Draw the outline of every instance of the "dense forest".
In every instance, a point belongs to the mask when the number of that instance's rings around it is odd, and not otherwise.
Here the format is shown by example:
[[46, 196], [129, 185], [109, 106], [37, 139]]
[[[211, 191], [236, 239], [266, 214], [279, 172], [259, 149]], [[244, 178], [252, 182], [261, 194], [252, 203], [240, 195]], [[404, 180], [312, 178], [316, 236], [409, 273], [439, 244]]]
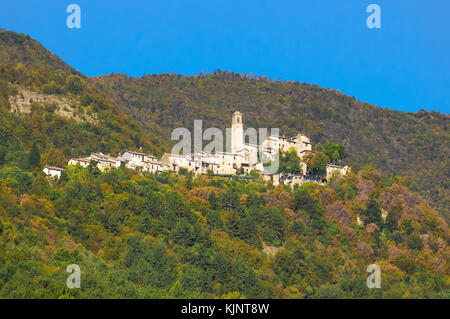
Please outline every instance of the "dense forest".
[[[115, 169], [102, 174], [94, 165], [88, 168], [72, 167], [66, 170], [59, 181], [50, 181], [42, 173], [6, 166], [0, 169], [1, 184], [0, 195], [0, 297], [33, 298], [180, 298], [447, 298], [450, 286], [448, 265], [450, 232], [444, 219], [420, 198], [390, 176], [381, 175], [370, 166], [339, 180], [332, 181], [326, 188], [310, 182], [295, 189], [265, 184], [259, 177], [226, 179], [221, 177], [163, 174], [145, 175], [123, 169]], [[382, 284], [380, 289], [369, 289], [366, 285], [366, 267], [374, 262], [382, 268]], [[81, 289], [67, 289], [65, 268], [70, 264], [78, 264], [81, 269]]]
[[[0, 30], [0, 298], [379, 298], [448, 298], [450, 289], [448, 207], [448, 161], [449, 145], [448, 116], [435, 112], [407, 113], [378, 108], [333, 91], [301, 83], [275, 81], [262, 77], [224, 72], [194, 76], [154, 75], [134, 79], [121, 74], [89, 79], [69, 66], [28, 36]], [[116, 155], [126, 149], [139, 149], [158, 155], [170, 149], [170, 131], [177, 126], [191, 127], [194, 119], [204, 119], [204, 125], [223, 128], [229, 124], [230, 114], [238, 108], [243, 114], [246, 125], [254, 127], [278, 127], [288, 136], [300, 130], [311, 137], [316, 149], [332, 156], [334, 147], [344, 146], [338, 152], [353, 169], [345, 178], [336, 177], [325, 186], [309, 183], [293, 188], [265, 183], [258, 174], [228, 178], [217, 176], [194, 176], [185, 171], [178, 175], [169, 173], [147, 174], [120, 168], [101, 173], [93, 164], [87, 168], [69, 166], [57, 181], [42, 173], [43, 165], [66, 166], [69, 158], [99, 151]], [[382, 284], [380, 289], [368, 289], [366, 267], [373, 262], [381, 266]], [[81, 289], [68, 289], [66, 266], [77, 263], [81, 268]], [[281, 168], [286, 171], [297, 171], [292, 154], [282, 155]]]
[[[33, 142], [38, 142], [44, 157], [49, 158], [49, 165], [65, 166], [69, 158], [99, 151], [117, 154], [127, 148], [134, 149], [140, 147], [157, 152], [161, 150], [157, 138], [152, 139], [151, 134], [143, 131], [140, 126], [135, 124], [129, 116], [112, 102], [106, 95], [90, 84], [87, 78], [65, 64], [38, 43], [26, 36], [0, 30], [0, 163], [7, 162], [23, 165], [23, 154], [30, 149]], [[26, 106], [21, 105], [12, 98], [23, 102]]]

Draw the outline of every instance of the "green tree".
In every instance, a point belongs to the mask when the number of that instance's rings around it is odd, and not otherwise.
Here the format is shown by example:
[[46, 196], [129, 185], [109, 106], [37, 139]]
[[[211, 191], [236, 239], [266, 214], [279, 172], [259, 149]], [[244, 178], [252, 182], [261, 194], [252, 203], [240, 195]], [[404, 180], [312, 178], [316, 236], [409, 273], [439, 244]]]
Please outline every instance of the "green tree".
[[295, 210], [302, 210], [308, 213], [310, 221], [312, 228], [317, 230], [321, 232], [325, 229], [326, 223], [323, 210], [321, 208], [317, 200], [312, 197], [307, 190], [303, 188], [298, 188], [294, 193], [294, 206]]
[[413, 259], [405, 254], [399, 254], [392, 262], [394, 265], [398, 267], [409, 275], [411, 275], [416, 271], [417, 267], [416, 263], [415, 263], [414, 259]]
[[347, 297], [344, 291], [342, 291], [338, 285], [326, 284], [327, 285], [323, 285], [318, 288], [316, 294], [315, 292], [315, 297], [319, 299], [341, 299]]
[[214, 176], [214, 171], [212, 169], [208, 169], [206, 175], [210, 178]]
[[83, 86], [79, 77], [77, 76], [71, 75], [73, 76], [69, 76], [66, 81], [66, 90], [74, 94], [79, 94], [82, 92], [83, 88]]
[[174, 228], [172, 232], [172, 238], [177, 244], [181, 244], [186, 246], [190, 246], [194, 244], [195, 239], [194, 234], [192, 228], [187, 222], [185, 219], [180, 219], [182, 220], [178, 221]]
[[414, 229], [411, 224], [411, 222], [410, 220], [406, 220], [402, 222], [401, 227], [400, 227], [402, 232], [408, 236], [409, 235], [414, 231]]
[[139, 226], [139, 229], [142, 233], [147, 234], [148, 234], [150, 229], [151, 229], [152, 224], [151, 223], [151, 216], [147, 213], [142, 217], [141, 222]]
[[7, 153], [6, 149], [2, 146], [0, 144], [0, 165], [4, 164], [5, 162], [5, 160]]
[[279, 171], [285, 173], [297, 174], [301, 173], [300, 160], [299, 155], [298, 157], [297, 152], [294, 148], [285, 153], [281, 153], [280, 158], [280, 167]]
[[208, 197], [208, 202], [210, 203], [211, 207], [211, 209], [215, 210], [218, 209], [218, 201], [216, 195], [214, 191], [211, 191]]
[[261, 232], [264, 242], [270, 245], [279, 247], [283, 243], [288, 223], [286, 217], [282, 213], [281, 209], [271, 208], [265, 208], [262, 213], [264, 217], [262, 221]]
[[193, 179], [192, 174], [188, 174], [186, 180], [186, 186], [187, 190], [191, 190], [193, 186]]
[[381, 229], [382, 224], [381, 211], [380, 207], [377, 201], [373, 198], [371, 198], [368, 203], [366, 209], [363, 214], [365, 217], [365, 222], [366, 224], [373, 223], [377, 224]]
[[97, 165], [97, 162], [93, 160], [91, 160], [88, 166], [88, 170], [93, 176], [98, 177], [101, 173], [101, 172]]
[[313, 153], [305, 155], [304, 162], [306, 163], [309, 173], [316, 176], [320, 177], [324, 177], [326, 173], [326, 167], [330, 162], [330, 160], [326, 154], [322, 152], [316, 152], [318, 153]]
[[251, 217], [247, 217], [242, 219], [241, 219], [238, 226], [240, 235], [239, 235], [241, 239], [242, 239], [251, 245], [253, 245], [257, 247], [260, 247], [260, 241], [258, 237], [258, 229], [256, 221], [252, 218]]
[[348, 154], [345, 150], [344, 146], [340, 144], [332, 142], [333, 141], [328, 141], [325, 146], [324, 153], [328, 156], [332, 163], [337, 164], [348, 156]]
[[390, 232], [392, 233], [392, 232], [398, 228], [397, 219], [395, 213], [392, 211], [391, 210], [388, 214], [384, 223], [384, 228]]
[[423, 248], [423, 244], [420, 236], [415, 232], [414, 232], [408, 236], [406, 240], [407, 243], [409, 248], [412, 249], [416, 250], [420, 250]]
[[241, 210], [242, 208], [241, 202], [239, 196], [239, 195], [236, 189], [229, 187], [226, 192], [220, 194], [220, 196], [221, 208], [227, 210]]
[[28, 167], [31, 168], [39, 168], [41, 164], [40, 163], [41, 158], [40, 153], [40, 151], [36, 142], [35, 140], [32, 145], [32, 147], [28, 155]]

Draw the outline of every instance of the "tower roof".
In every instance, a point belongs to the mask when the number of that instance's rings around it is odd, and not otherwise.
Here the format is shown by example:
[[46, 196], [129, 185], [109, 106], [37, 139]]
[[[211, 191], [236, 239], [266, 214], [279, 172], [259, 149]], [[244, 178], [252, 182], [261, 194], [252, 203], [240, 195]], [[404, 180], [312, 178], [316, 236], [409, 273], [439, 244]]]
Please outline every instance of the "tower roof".
[[232, 116], [232, 125], [241, 125], [242, 127], [242, 116], [241, 112], [237, 111], [235, 111]]

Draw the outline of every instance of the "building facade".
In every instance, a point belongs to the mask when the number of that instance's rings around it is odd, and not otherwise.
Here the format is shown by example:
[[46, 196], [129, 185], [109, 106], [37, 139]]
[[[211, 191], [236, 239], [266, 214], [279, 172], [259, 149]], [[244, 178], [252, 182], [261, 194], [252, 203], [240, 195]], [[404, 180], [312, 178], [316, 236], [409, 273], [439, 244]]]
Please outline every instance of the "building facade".
[[[196, 174], [202, 174], [231, 175], [239, 173], [249, 173], [253, 171], [259, 172], [265, 180], [271, 180], [276, 184], [281, 183], [293, 185], [312, 181], [323, 185], [324, 180], [307, 175], [307, 167], [303, 160], [300, 164], [301, 174], [296, 175], [292, 174], [287, 175], [271, 174], [265, 172], [263, 162], [277, 160], [280, 151], [285, 153], [294, 149], [302, 161], [307, 154], [316, 153], [312, 149], [312, 143], [308, 137], [300, 133], [292, 137], [279, 136], [274, 134], [269, 136], [263, 141], [259, 141], [254, 133], [247, 143], [244, 139], [257, 131], [249, 127], [248, 131], [244, 131], [242, 112], [235, 111], [231, 119], [231, 142], [229, 151], [210, 153], [201, 152], [186, 154], [179, 154], [165, 153], [160, 160], [155, 156], [136, 151], [127, 150], [117, 158], [101, 153], [92, 153], [89, 157], [71, 159], [68, 165], [80, 165], [87, 168], [93, 160], [101, 171], [113, 168], [124, 167], [136, 170], [155, 173], [166, 171], [178, 172], [183, 168]], [[337, 174], [346, 175], [349, 168], [330, 164], [326, 169], [326, 180]]]
[[55, 178], [59, 179], [60, 178], [62, 173], [64, 170], [64, 169], [56, 167], [49, 166], [45, 166], [43, 170], [43, 172], [47, 175], [52, 177]]

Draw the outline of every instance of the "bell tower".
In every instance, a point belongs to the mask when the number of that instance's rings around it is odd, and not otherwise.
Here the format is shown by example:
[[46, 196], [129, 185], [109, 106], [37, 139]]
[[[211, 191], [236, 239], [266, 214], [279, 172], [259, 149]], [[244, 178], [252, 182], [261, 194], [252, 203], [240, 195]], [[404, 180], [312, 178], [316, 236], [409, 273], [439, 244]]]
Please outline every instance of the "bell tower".
[[243, 131], [242, 114], [238, 111], [237, 111], [233, 113], [232, 118], [232, 126], [231, 151], [232, 153], [236, 153], [242, 150], [243, 150], [244, 142]]

